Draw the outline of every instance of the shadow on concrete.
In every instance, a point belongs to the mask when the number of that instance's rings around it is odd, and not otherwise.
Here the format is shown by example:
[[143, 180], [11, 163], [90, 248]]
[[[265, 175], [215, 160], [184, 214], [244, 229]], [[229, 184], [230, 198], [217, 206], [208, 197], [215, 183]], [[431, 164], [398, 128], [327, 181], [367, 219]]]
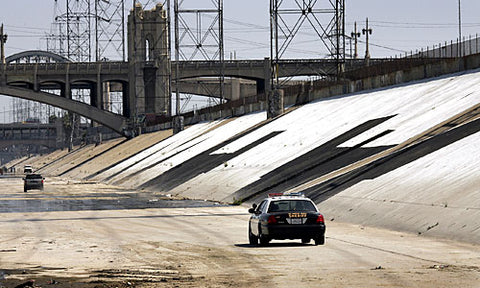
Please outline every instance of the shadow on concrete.
[[233, 194], [233, 198], [243, 200], [243, 201], [261, 198], [265, 197], [268, 193], [277, 192], [282, 192], [298, 186], [312, 180], [360, 160], [390, 148], [392, 146], [385, 146], [369, 148], [362, 148], [362, 146], [392, 132], [392, 130], [386, 130], [376, 135], [353, 147], [347, 147], [343, 148], [338, 146], [388, 120], [396, 115], [393, 115], [368, 121], [352, 129], [299, 157], [264, 175], [257, 181], [239, 190]]
[[344, 190], [364, 180], [371, 180], [394, 170], [436, 151], [456, 142], [464, 138], [474, 134], [480, 131], [480, 119], [478, 119], [433, 137], [387, 156], [355, 170], [305, 190], [306, 195], [313, 199], [315, 202], [319, 203], [324, 201]]

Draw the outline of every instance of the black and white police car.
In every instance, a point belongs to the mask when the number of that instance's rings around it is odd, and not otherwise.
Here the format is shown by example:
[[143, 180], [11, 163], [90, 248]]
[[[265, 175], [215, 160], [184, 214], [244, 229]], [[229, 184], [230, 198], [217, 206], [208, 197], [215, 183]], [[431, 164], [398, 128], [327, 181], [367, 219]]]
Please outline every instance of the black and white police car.
[[312, 200], [306, 197], [301, 193], [270, 193], [259, 205], [253, 204], [248, 212], [252, 214], [249, 221], [249, 243], [252, 245], [267, 245], [271, 240], [276, 239], [280, 240], [289, 239], [300, 239], [304, 244], [308, 243], [313, 239], [316, 245], [323, 245], [325, 242], [325, 232], [326, 228], [324, 218]]

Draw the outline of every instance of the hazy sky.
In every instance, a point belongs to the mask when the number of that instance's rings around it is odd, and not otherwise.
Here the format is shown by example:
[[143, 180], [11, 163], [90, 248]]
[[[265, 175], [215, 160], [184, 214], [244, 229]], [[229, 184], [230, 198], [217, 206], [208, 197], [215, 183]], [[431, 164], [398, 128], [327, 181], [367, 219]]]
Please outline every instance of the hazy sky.
[[[356, 20], [359, 30], [365, 27], [365, 20], [368, 16], [373, 33], [370, 37], [370, 53], [372, 58], [387, 57], [434, 45], [456, 39], [459, 33], [458, 20], [458, 0], [404, 0], [400, 1], [382, 0], [346, 0], [346, 34], [350, 35]], [[269, 0], [224, 0], [225, 36], [225, 58], [229, 59], [232, 55], [236, 55], [237, 59], [260, 59], [269, 56]], [[0, 21], [9, 37], [5, 48], [7, 56], [26, 50], [37, 49], [46, 49], [45, 33], [49, 31], [54, 15], [54, 0], [19, 0], [13, 1], [1, 0], [0, 13]], [[317, 58], [324, 54], [316, 38], [307, 27], [299, 35], [289, 55], [305, 58]], [[480, 32], [480, 19], [477, 14], [480, 9], [480, 0], [461, 0], [462, 35], [467, 37]], [[209, 0], [183, 0], [185, 8], [200, 8], [202, 1], [212, 2]], [[360, 37], [359, 54], [361, 58], [365, 53], [364, 34]], [[5, 97], [0, 97], [0, 122], [4, 121], [2, 104], [8, 103]], [[128, 0], [124, 3], [128, 10], [132, 5], [132, 1]], [[326, 0], [319, 0], [319, 3], [327, 3]], [[347, 54], [350, 47], [347, 41]], [[284, 2], [295, 2], [292, 0], [284, 0]], [[143, 4], [149, 0], [142, 0]]]

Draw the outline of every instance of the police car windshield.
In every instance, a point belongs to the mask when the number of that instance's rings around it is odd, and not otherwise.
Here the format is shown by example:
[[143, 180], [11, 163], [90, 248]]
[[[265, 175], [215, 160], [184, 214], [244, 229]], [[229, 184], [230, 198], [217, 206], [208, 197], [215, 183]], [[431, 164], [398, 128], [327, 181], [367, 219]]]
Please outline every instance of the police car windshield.
[[278, 201], [273, 201], [271, 202], [269, 207], [268, 212], [285, 212], [298, 211], [302, 212], [315, 211], [316, 213], [316, 210], [312, 202], [311, 202], [307, 200], [276, 200]]

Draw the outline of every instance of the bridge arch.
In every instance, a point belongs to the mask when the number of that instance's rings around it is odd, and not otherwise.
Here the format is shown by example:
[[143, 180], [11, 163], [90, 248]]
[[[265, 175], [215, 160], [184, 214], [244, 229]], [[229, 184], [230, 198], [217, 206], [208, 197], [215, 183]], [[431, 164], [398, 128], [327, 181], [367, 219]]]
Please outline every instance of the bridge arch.
[[6, 63], [34, 63], [43, 62], [48, 63], [55, 62], [60, 63], [71, 62], [68, 58], [51, 52], [40, 50], [30, 50], [15, 54], [5, 58]]
[[103, 125], [110, 128], [120, 134], [125, 135], [128, 133], [126, 124], [127, 118], [109, 111], [106, 111], [88, 104], [77, 101], [73, 101], [67, 98], [53, 94], [40, 91], [11, 86], [4, 86], [0, 85], [0, 94], [3, 95], [25, 99], [47, 104], [66, 110], [73, 112], [90, 119]]
[[[101, 97], [103, 83], [113, 81], [127, 87], [128, 76], [120, 72], [121, 65], [114, 65], [113, 69], [117, 68], [118, 73], [110, 74], [106, 77], [100, 77], [100, 71], [104, 66], [108, 70], [112, 69], [112, 63], [96, 63], [92, 64], [78, 63], [75, 69], [68, 70], [69, 65], [75, 65], [68, 59], [60, 55], [51, 52], [39, 50], [31, 50], [18, 53], [10, 56], [6, 58], [7, 66], [7, 71], [9, 66], [24, 65], [35, 65], [33, 69], [29, 69], [26, 73], [20, 70], [14, 75], [6, 79], [7, 86], [3, 87], [0, 84], [0, 94], [32, 101], [43, 103], [76, 113], [82, 116], [104, 125], [123, 135], [128, 133], [126, 125], [127, 117], [122, 116], [103, 109], [103, 105]], [[67, 92], [75, 89], [85, 89], [90, 90], [90, 99], [89, 103], [83, 103], [72, 98]], [[48, 69], [47, 67], [54, 67], [54, 69], [63, 69], [68, 75], [64, 74], [54, 75], [41, 75], [37, 74], [37, 70]], [[98, 71], [97, 75], [91, 75], [78, 73], [77, 69], [81, 66], [87, 65], [87, 70], [92, 68]], [[46, 92], [45, 90], [58, 90], [60, 95]], [[128, 93], [124, 93], [123, 100], [128, 97]], [[119, 90], [124, 92], [125, 88]]]

